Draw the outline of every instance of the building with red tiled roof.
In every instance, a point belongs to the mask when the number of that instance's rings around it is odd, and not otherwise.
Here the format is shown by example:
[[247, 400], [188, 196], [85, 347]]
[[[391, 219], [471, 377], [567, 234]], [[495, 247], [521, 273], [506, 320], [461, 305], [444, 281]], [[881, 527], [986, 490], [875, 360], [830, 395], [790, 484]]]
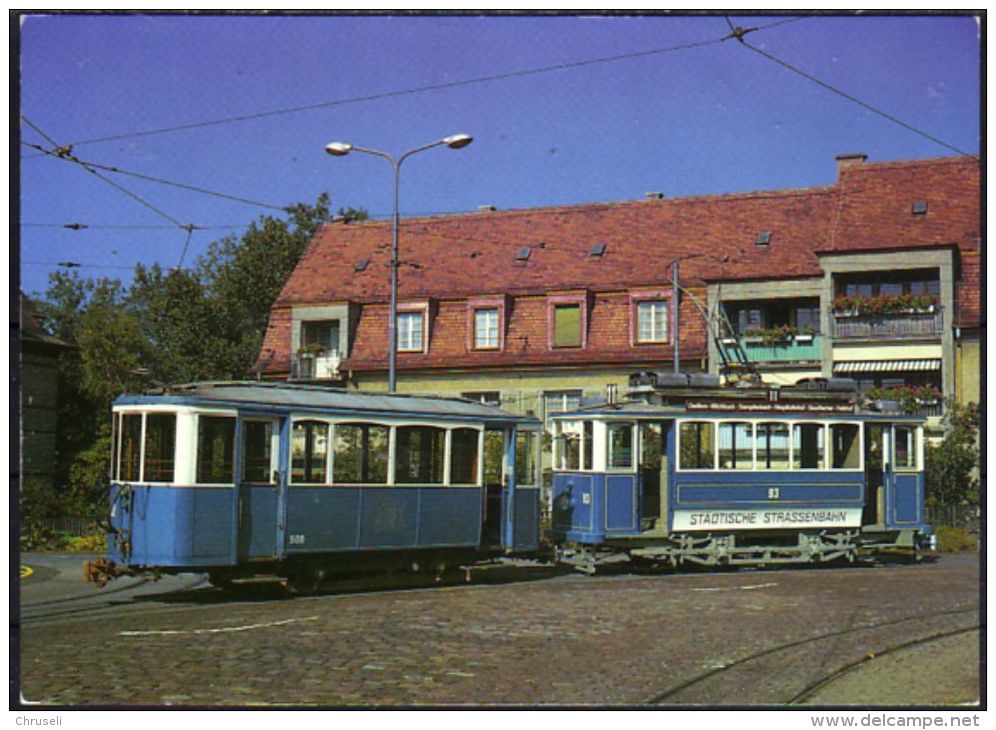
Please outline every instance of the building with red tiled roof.
[[[808, 376], [849, 375], [867, 389], [922, 385], [965, 400], [978, 400], [980, 305], [980, 170], [977, 156], [868, 164], [862, 154], [838, 157], [838, 179], [833, 185], [805, 189], [667, 199], [652, 194], [638, 201], [403, 219], [400, 231], [398, 389], [494, 399], [515, 412], [538, 414], [574, 404], [583, 394], [602, 394], [607, 386], [625, 387], [631, 371], [674, 367], [676, 317], [681, 369], [717, 371], [744, 351], [767, 381], [786, 384]], [[379, 390], [386, 385], [391, 223], [326, 224], [315, 236], [273, 307], [257, 368], [264, 377], [311, 379]], [[678, 259], [681, 293], [676, 302], [671, 272]]]

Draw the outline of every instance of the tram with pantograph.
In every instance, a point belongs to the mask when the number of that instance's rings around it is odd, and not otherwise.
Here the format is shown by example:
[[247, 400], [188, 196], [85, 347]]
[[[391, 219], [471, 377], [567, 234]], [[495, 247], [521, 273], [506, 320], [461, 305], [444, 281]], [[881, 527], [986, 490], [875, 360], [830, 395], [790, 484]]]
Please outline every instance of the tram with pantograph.
[[792, 386], [721, 387], [717, 376], [645, 372], [632, 375], [626, 399], [553, 416], [552, 538], [557, 544], [560, 559], [590, 574], [602, 563], [626, 555], [633, 561], [665, 565], [763, 565], [856, 559], [860, 554], [891, 548], [907, 548], [917, 552], [936, 547], [932, 527], [924, 522], [923, 417], [863, 409], [853, 381], [842, 379], [815, 379]]

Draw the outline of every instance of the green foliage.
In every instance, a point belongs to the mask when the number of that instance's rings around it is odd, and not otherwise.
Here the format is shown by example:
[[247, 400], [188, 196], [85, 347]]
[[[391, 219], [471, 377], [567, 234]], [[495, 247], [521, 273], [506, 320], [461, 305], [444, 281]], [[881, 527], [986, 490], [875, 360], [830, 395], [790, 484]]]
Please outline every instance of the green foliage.
[[971, 534], [965, 528], [938, 526], [935, 531], [938, 539], [938, 550], [941, 552], [955, 552], [974, 551], [978, 549], [978, 542], [977, 537]]
[[936, 446], [929, 444], [925, 446], [925, 475], [928, 498], [939, 504], [979, 504], [979, 489], [978, 468], [981, 461], [978, 441], [980, 411], [976, 404], [958, 405], [953, 400], [948, 402], [944, 418], [945, 436], [942, 442]]
[[[250, 376], [268, 324], [270, 309], [319, 226], [331, 220], [329, 195], [323, 193], [314, 205], [298, 204], [287, 208], [285, 217], [262, 216], [240, 237], [230, 236], [212, 243], [193, 269], [162, 269], [159, 265], [136, 267], [133, 282], [128, 290], [117, 279], [81, 279], [76, 272], [51, 274], [46, 294], [34, 296], [39, 317], [46, 330], [77, 347], [60, 356], [60, 396], [57, 433], [57, 483], [63, 486], [54, 494], [26, 488], [22, 494], [23, 516], [87, 515], [103, 513], [110, 452], [109, 416], [111, 400], [123, 393], [140, 392], [151, 385], [207, 380], [238, 379]], [[366, 218], [365, 211], [339, 210], [356, 221]]]

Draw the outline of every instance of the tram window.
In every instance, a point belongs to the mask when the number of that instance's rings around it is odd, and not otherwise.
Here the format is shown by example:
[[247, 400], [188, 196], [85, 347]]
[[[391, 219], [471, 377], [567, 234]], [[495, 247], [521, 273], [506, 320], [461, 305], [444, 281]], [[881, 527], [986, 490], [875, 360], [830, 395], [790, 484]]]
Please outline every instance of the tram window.
[[564, 470], [579, 470], [581, 466], [581, 439], [582, 427], [580, 421], [559, 421], [559, 432], [556, 438], [556, 457], [555, 464]]
[[123, 414], [122, 416], [119, 479], [123, 481], [140, 481], [142, 414]]
[[640, 464], [643, 469], [659, 470], [662, 462], [663, 448], [663, 437], [661, 424], [656, 423], [641, 423], [641, 455]]
[[176, 434], [176, 414], [156, 413], [149, 413], [146, 417], [145, 454], [144, 481], [157, 482], [172, 482], [174, 477], [175, 448]]
[[895, 437], [894, 458], [894, 467], [897, 469], [917, 469], [917, 431], [915, 427], [900, 426], [896, 426], [894, 430]]
[[589, 470], [593, 469], [593, 421], [583, 421], [583, 458], [581, 466], [581, 470]]
[[859, 427], [855, 424], [834, 424], [830, 425], [832, 444], [832, 469], [851, 469], [858, 468], [860, 464], [859, 433]]
[[515, 473], [516, 484], [524, 486], [534, 485], [538, 484], [536, 453], [536, 448], [538, 436], [538, 432], [518, 430], [516, 434]]
[[118, 440], [121, 430], [120, 419], [121, 417], [119, 413], [112, 414], [111, 439], [111, 473], [110, 478], [113, 480], [117, 478], [118, 464]]
[[824, 427], [820, 424], [793, 424], [792, 436], [793, 444], [793, 469], [823, 469], [825, 448], [824, 435]]
[[246, 421], [243, 427], [243, 481], [257, 483], [272, 483], [271, 457], [273, 426], [271, 422], [265, 421]]
[[757, 424], [757, 468], [777, 470], [789, 468], [789, 432], [787, 423], [773, 422]]
[[328, 452], [328, 424], [313, 421], [294, 422], [291, 439], [291, 482], [297, 484], [326, 484], [326, 467]]
[[753, 435], [752, 424], [743, 422], [728, 422], [719, 424], [719, 469], [753, 470]]
[[459, 428], [453, 430], [451, 436], [450, 477], [450, 484], [457, 485], [473, 485], [478, 483], [479, 445], [480, 431], [473, 429]]
[[338, 484], [387, 484], [387, 466], [390, 432], [386, 426], [380, 426], [370, 423], [337, 423], [335, 427], [335, 452], [332, 462], [332, 481]]
[[715, 449], [714, 440], [714, 424], [709, 422], [683, 422], [680, 426], [680, 468], [685, 469], [713, 469]]
[[396, 428], [395, 467], [395, 482], [399, 484], [443, 484], [443, 478], [445, 451], [445, 430], [437, 427], [423, 426], [406, 426]]
[[628, 423], [620, 424], [612, 423], [607, 426], [608, 435], [609, 463], [609, 468], [629, 468], [633, 466], [633, 425]]
[[235, 430], [235, 418], [229, 417], [205, 416], [198, 416], [198, 440], [196, 482], [200, 484], [233, 484], [233, 473]]

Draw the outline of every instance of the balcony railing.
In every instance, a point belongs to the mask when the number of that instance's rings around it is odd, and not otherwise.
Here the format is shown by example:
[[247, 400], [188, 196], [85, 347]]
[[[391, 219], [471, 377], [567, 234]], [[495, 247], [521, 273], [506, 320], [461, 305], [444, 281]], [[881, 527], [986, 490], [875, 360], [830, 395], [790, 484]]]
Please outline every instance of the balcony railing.
[[942, 308], [938, 306], [931, 312], [911, 312], [875, 315], [854, 315], [836, 312], [830, 312], [831, 336], [837, 339], [858, 338], [897, 338], [902, 339], [940, 336], [943, 332], [944, 321]]
[[[822, 335], [798, 335], [797, 336], [766, 342], [763, 338], [742, 336], [739, 339], [740, 344], [750, 361], [757, 363], [817, 361], [822, 360]], [[720, 342], [730, 359], [736, 360], [736, 353], [729, 347], [734, 343], [729, 339], [725, 339]]]
[[338, 353], [334, 351], [326, 354], [300, 353], [293, 358], [291, 370], [291, 377], [295, 379], [308, 380], [336, 380], [340, 379], [339, 368], [341, 359]]

